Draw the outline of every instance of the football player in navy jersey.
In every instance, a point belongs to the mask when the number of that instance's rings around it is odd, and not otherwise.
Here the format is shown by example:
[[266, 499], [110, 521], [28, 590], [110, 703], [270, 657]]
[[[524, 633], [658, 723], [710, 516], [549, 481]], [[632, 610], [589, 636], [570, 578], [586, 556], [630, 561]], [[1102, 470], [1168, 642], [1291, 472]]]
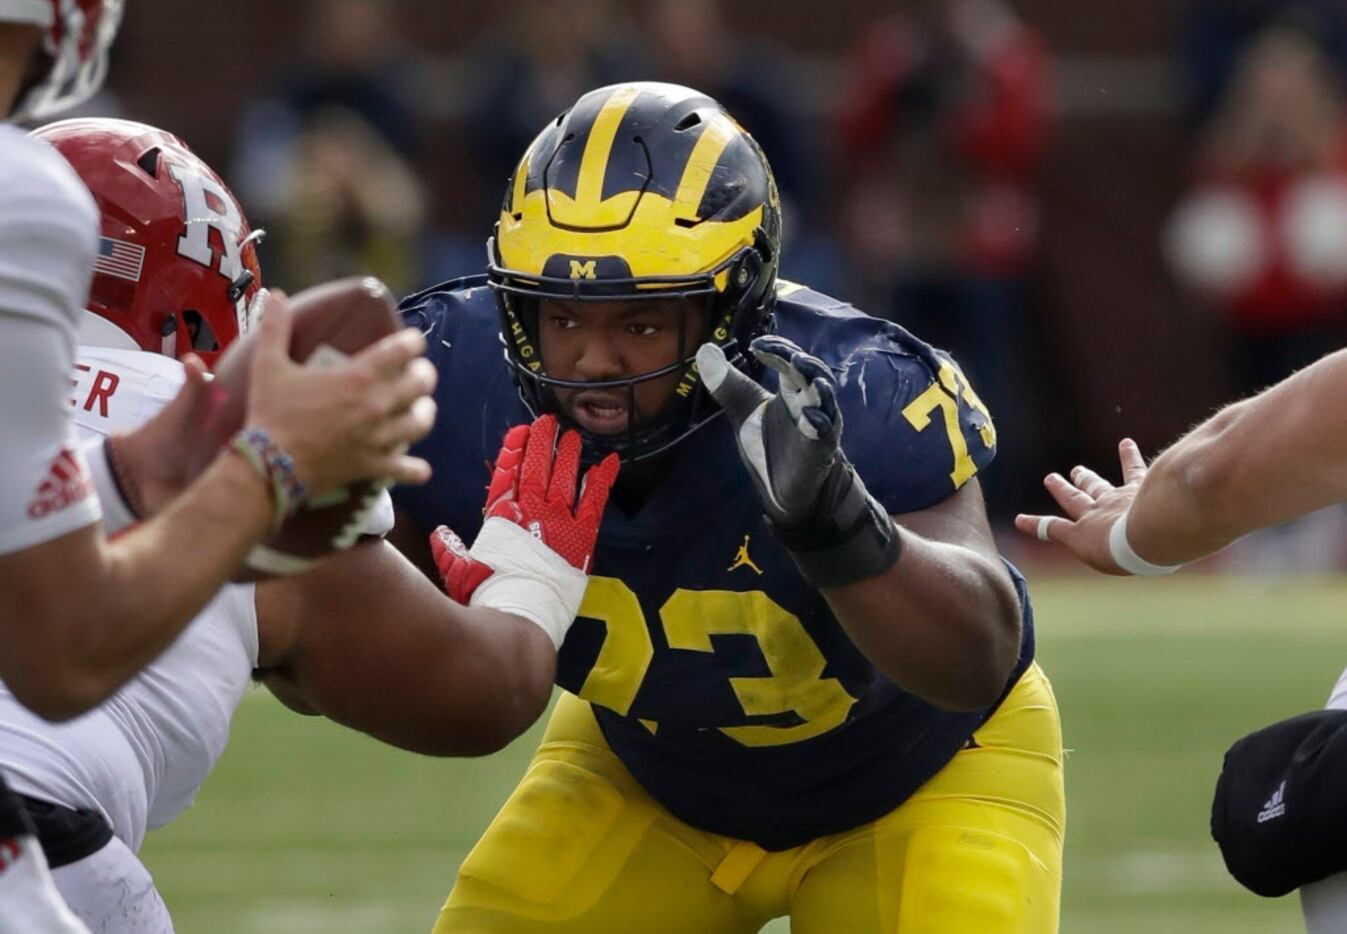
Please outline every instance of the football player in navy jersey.
[[443, 523], [473, 538], [489, 461], [509, 427], [549, 411], [582, 433], [591, 461], [615, 451], [625, 462], [603, 522], [584, 603], [559, 652], [556, 681], [564, 689], [538, 752], [519, 786], [463, 865], [436, 932], [750, 932], [786, 914], [796, 934], [842, 931], [959, 934], [1057, 930], [1064, 812], [1060, 731], [1051, 688], [1033, 660], [1032, 616], [1022, 577], [996, 553], [976, 477], [996, 451], [993, 421], [953, 360], [902, 329], [778, 276], [780, 206], [768, 163], [754, 140], [714, 101], [685, 87], [639, 82], [591, 91], [545, 128], [527, 150], [507, 188], [485, 275], [443, 284], [404, 301], [406, 320], [426, 333], [444, 417], [415, 451], [436, 465], [430, 485], [398, 494], [404, 541]]

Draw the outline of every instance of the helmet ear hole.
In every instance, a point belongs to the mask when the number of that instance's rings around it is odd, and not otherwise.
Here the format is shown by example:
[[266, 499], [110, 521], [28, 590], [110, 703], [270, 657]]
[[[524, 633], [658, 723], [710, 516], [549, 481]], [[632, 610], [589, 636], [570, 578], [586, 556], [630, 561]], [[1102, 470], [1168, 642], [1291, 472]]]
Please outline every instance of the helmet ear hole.
[[196, 310], [189, 309], [183, 311], [182, 316], [187, 327], [192, 349], [199, 352], [216, 352], [221, 349], [219, 340], [205, 317]]

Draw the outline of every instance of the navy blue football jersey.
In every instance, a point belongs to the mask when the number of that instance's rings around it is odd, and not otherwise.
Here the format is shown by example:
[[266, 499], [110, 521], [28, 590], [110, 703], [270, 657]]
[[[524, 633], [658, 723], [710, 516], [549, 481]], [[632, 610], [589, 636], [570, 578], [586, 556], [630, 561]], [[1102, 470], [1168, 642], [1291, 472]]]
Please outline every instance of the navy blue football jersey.
[[[877, 670], [849, 639], [817, 589], [806, 582], [766, 526], [753, 485], [739, 459], [728, 421], [720, 417], [687, 438], [672, 451], [655, 490], [633, 516], [611, 506], [605, 513], [585, 603], [559, 654], [557, 684], [591, 702], [607, 741], [638, 781], [673, 814], [695, 827], [781, 849], [874, 820], [896, 807], [951, 759], [992, 711], [945, 712], [903, 690]], [[952, 359], [901, 329], [806, 288], [781, 283], [772, 328], [824, 361], [835, 373], [844, 420], [842, 445], [872, 494], [894, 515], [926, 508], [946, 499], [994, 457], [996, 440], [992, 420]], [[446, 523], [470, 542], [479, 530], [491, 463], [507, 428], [530, 419], [505, 365], [495, 301], [482, 276], [438, 286], [404, 301], [405, 320], [426, 331], [429, 357], [439, 367], [439, 422], [414, 451], [435, 466], [429, 485], [395, 491], [397, 505], [425, 531]], [[1032, 615], [1022, 577], [1011, 567], [1023, 610], [1023, 645], [1011, 684], [1033, 659]], [[774, 390], [775, 373], [758, 376]]]

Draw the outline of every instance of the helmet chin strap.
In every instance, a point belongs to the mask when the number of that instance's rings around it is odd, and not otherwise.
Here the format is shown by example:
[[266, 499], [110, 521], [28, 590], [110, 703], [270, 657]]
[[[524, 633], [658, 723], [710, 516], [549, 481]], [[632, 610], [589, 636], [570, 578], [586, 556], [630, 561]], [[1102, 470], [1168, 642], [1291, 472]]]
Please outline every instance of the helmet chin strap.
[[112, 322], [86, 309], [82, 311], [77, 340], [80, 345], [113, 349], [141, 351], [141, 347], [129, 334]]

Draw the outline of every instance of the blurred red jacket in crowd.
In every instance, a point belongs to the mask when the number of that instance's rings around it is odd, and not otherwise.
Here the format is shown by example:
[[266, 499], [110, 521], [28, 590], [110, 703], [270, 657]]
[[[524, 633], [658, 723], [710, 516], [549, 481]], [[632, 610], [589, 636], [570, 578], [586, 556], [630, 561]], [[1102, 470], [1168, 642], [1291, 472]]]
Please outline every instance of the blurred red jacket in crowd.
[[914, 5], [907, 15], [895, 15], [876, 22], [867, 32], [854, 55], [854, 75], [843, 100], [840, 129], [846, 178], [854, 180], [878, 169], [908, 175], [897, 183], [905, 199], [921, 199], [921, 169], [910, 170], [914, 149], [929, 147], [941, 171], [958, 176], [947, 188], [957, 199], [957, 242], [951, 245], [960, 264], [988, 274], [1015, 274], [1033, 254], [1038, 227], [1034, 187], [1053, 111], [1048, 58], [1042, 42], [1006, 8], [989, 0], [936, 0]]
[[1190, 189], [1172, 215], [1166, 237], [1167, 254], [1178, 278], [1245, 334], [1275, 334], [1308, 329], [1342, 315], [1347, 306], [1347, 116], [1334, 72], [1311, 38], [1286, 28], [1271, 28], [1250, 44], [1212, 122], [1205, 128]]

